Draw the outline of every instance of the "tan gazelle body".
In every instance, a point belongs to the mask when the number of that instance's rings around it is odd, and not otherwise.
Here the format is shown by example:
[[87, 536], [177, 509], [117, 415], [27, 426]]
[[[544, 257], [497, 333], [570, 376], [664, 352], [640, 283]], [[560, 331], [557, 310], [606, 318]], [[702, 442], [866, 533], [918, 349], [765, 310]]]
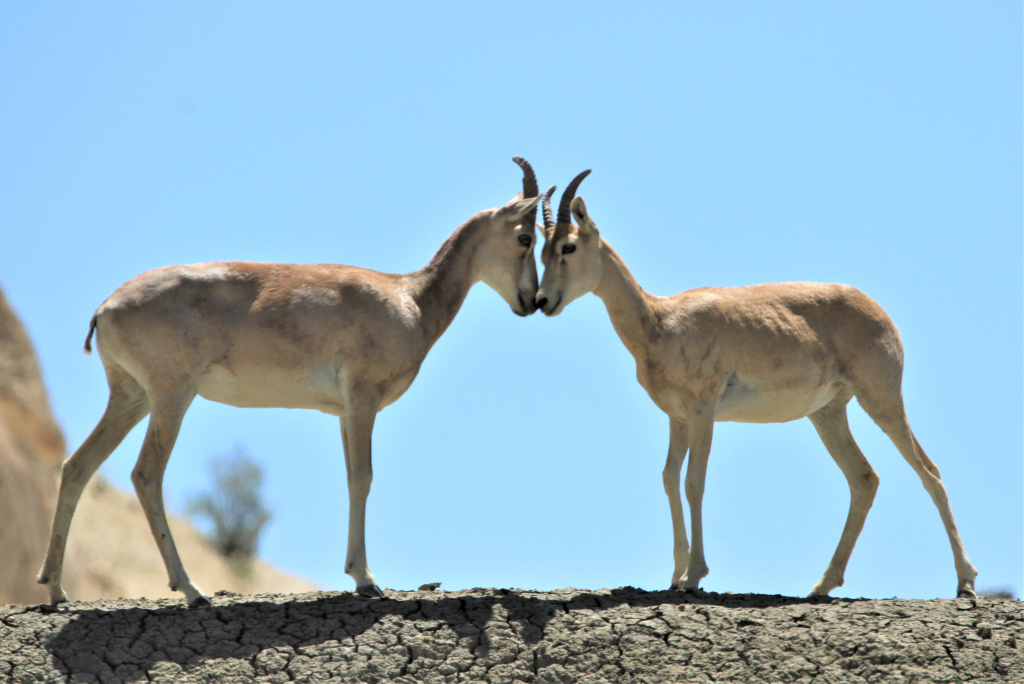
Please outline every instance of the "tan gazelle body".
[[534, 254], [537, 183], [529, 164], [517, 157], [524, 174], [524, 191], [506, 205], [479, 212], [455, 230], [423, 269], [400, 276], [351, 266], [221, 262], [157, 268], [127, 282], [99, 307], [91, 323], [86, 349], [94, 332], [110, 388], [108, 408], [91, 434], [62, 467], [59, 493], [47, 553], [37, 581], [47, 585], [52, 603], [68, 600], [61, 587], [61, 573], [69, 526], [82, 491], [92, 474], [137, 423], [150, 414], [149, 424], [132, 480], [169, 574], [171, 589], [182, 591], [191, 607], [210, 603], [188, 577], [171, 537], [162, 500], [162, 478], [184, 415], [196, 395], [237, 407], [313, 408], [339, 417], [347, 471], [350, 506], [346, 572], [354, 578], [359, 594], [382, 596], [367, 565], [364, 536], [366, 502], [372, 480], [371, 436], [377, 412], [400, 397], [409, 388], [429, 350], [453, 320], [473, 284], [482, 280], [496, 290], [519, 316], [533, 314], [538, 280]]
[[[701, 507], [714, 423], [722, 421], [773, 423], [808, 417], [849, 483], [851, 501], [847, 520], [832, 560], [810, 594], [823, 596], [843, 584], [845, 569], [874, 497], [879, 479], [858, 447], [848, 427], [846, 405], [854, 397], [891, 440], [919, 476], [941, 515], [953, 552], [960, 596], [974, 595], [976, 571], [965, 553], [938, 469], [926, 455], [909, 427], [902, 396], [903, 347], [897, 329], [883, 309], [865, 294], [845, 284], [777, 283], [731, 288], [701, 288], [662, 298], [643, 291], [621, 258], [601, 236], [581, 197], [572, 197], [585, 172], [576, 178], [563, 196], [557, 222], [550, 217], [550, 189], [544, 199], [545, 243], [542, 253], [544, 272], [537, 298], [538, 307], [548, 316], [557, 315], [573, 300], [591, 291], [603, 300], [615, 330], [636, 361], [638, 381], [670, 419], [670, 445], [663, 478], [673, 521], [675, 566], [670, 584], [680, 589], [695, 589], [708, 571], [703, 548]], [[687, 452], [690, 456], [684, 485], [692, 524], [692, 543], [688, 543], [680, 493], [680, 471]]]

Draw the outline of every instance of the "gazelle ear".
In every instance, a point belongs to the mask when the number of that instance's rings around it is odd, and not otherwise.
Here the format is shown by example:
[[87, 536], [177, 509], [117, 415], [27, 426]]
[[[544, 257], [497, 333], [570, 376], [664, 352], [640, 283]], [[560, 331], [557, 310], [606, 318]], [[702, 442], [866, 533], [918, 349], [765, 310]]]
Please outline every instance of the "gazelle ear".
[[572, 216], [576, 221], [582, 234], [589, 234], [598, 235], [599, 231], [596, 225], [590, 217], [584, 201], [582, 197], [576, 197], [572, 200], [570, 208]]
[[498, 209], [494, 219], [508, 223], [517, 223], [537, 207], [538, 203], [542, 200], [541, 195], [529, 198], [516, 197], [503, 206]]

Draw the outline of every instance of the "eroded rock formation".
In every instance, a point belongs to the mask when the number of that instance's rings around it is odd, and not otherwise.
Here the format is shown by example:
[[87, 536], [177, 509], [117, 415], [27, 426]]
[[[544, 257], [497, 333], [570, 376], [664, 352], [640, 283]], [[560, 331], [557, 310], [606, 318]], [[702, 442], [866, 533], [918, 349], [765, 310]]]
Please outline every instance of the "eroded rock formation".
[[34, 582], [44, 552], [53, 503], [54, 478], [65, 452], [63, 435], [54, 418], [42, 380], [38, 361], [23, 325], [0, 291], [0, 603], [44, 601], [45, 591]]

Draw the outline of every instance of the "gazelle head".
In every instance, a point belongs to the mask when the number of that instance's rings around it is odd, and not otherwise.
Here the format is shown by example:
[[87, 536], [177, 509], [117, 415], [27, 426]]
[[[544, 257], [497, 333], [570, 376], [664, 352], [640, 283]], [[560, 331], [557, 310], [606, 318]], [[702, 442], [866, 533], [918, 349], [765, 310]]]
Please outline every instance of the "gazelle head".
[[[598, 287], [601, 277], [600, 237], [597, 227], [590, 218], [582, 199], [574, 195], [580, 183], [591, 171], [586, 170], [575, 177], [562, 195], [556, 222], [551, 214], [550, 201], [554, 186], [545, 193], [543, 201], [545, 245], [542, 252], [542, 262], [544, 266], [544, 276], [536, 297], [536, 305], [547, 316], [557, 315], [572, 301]], [[578, 225], [574, 226], [570, 218], [575, 218]]]
[[517, 315], [526, 316], [535, 312], [537, 308], [535, 301], [538, 288], [538, 275], [534, 253], [537, 206], [541, 199], [535, 174], [529, 163], [521, 157], [512, 158], [523, 169], [523, 191], [503, 206], [492, 210], [491, 227], [478, 252], [478, 271], [481, 279], [496, 291], [509, 305]]

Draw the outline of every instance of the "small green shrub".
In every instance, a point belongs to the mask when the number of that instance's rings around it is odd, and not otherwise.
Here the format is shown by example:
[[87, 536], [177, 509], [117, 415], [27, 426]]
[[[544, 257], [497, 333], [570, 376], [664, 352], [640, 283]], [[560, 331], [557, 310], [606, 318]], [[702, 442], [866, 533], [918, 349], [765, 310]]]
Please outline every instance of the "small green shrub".
[[213, 490], [191, 498], [188, 507], [189, 515], [205, 519], [211, 529], [208, 537], [222, 556], [248, 559], [257, 555], [260, 533], [272, 517], [262, 500], [261, 490], [263, 475], [261, 467], [249, 457], [245, 447], [237, 446], [232, 454], [216, 458], [209, 463], [214, 482]]

